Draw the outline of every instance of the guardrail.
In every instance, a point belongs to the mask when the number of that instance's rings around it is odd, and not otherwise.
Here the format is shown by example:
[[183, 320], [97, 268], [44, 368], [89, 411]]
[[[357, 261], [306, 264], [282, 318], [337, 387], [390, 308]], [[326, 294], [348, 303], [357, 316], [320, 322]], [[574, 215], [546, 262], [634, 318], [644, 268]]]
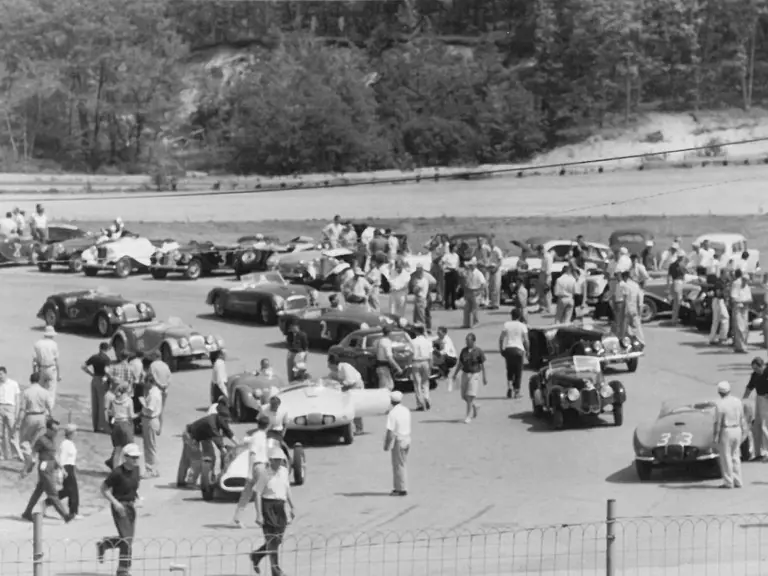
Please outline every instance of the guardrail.
[[[713, 516], [623, 518], [615, 515], [615, 502], [608, 502], [606, 519], [601, 522], [522, 529], [426, 531], [345, 535], [299, 535], [287, 537], [281, 549], [281, 566], [286, 574], [301, 576], [468, 576], [537, 575], [541, 576], [592, 575], [621, 576], [739, 576], [768, 574], [768, 547], [761, 548], [768, 531], [768, 513]], [[253, 573], [248, 553], [261, 544], [261, 536], [255, 529], [246, 537], [204, 537], [193, 539], [154, 538], [133, 540], [132, 576], [179, 574], [186, 576], [218, 576]], [[20, 543], [0, 542], [0, 573], [4, 576], [26, 576], [115, 574], [118, 558], [108, 552], [104, 565], [97, 561], [96, 541], [71, 539], [50, 542], [44, 539], [39, 515], [33, 525], [33, 538]], [[265, 560], [261, 573], [270, 573]]]

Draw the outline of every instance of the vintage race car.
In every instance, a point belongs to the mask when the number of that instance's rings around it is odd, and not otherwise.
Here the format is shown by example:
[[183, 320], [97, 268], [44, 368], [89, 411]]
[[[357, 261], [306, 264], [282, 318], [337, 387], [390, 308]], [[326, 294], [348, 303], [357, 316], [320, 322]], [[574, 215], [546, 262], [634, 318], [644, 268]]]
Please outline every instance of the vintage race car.
[[[711, 472], [719, 475], [718, 448], [714, 440], [714, 429], [716, 414], [716, 404], [712, 400], [695, 402], [684, 400], [669, 400], [664, 402], [656, 419], [638, 426], [634, 434], [633, 441], [635, 467], [638, 477], [643, 481], [651, 480], [653, 469], [666, 467], [685, 468], [709, 468]], [[750, 456], [750, 441], [748, 437], [741, 445], [742, 459], [748, 460]], [[749, 413], [747, 406], [749, 401], [745, 401], [745, 412]]]
[[[276, 375], [269, 377], [256, 371], [250, 371], [231, 376], [227, 381], [227, 397], [231, 415], [236, 422], [253, 422], [260, 411], [262, 405], [270, 398], [270, 391], [274, 388], [281, 389], [286, 386], [286, 382], [280, 377]], [[211, 404], [217, 402], [221, 392], [215, 385], [211, 384], [210, 393]]]
[[306, 333], [312, 346], [326, 347], [341, 342], [346, 336], [362, 328], [388, 325], [404, 328], [408, 325], [407, 321], [394, 315], [371, 312], [361, 307], [350, 306], [342, 310], [326, 308], [309, 308], [295, 312], [287, 311], [279, 316], [278, 322], [281, 332], [287, 336], [290, 326], [294, 323], [298, 323], [302, 331]]
[[[376, 367], [375, 346], [382, 336], [381, 328], [365, 328], [354, 332], [345, 337], [341, 342], [329, 349], [328, 356], [349, 364], [356, 368], [363, 378], [366, 388], [378, 388], [378, 378], [376, 374]], [[405, 330], [393, 330], [390, 335], [393, 345], [393, 356], [403, 370], [402, 374], [394, 375], [395, 388], [404, 392], [413, 390], [413, 382], [411, 372], [413, 356], [410, 337]], [[430, 388], [435, 389], [440, 375], [439, 369], [434, 368], [430, 380]]]
[[209, 358], [211, 352], [222, 350], [225, 342], [220, 337], [213, 335], [205, 336], [192, 328], [179, 319], [171, 317], [168, 321], [139, 322], [121, 326], [113, 336], [111, 341], [116, 355], [120, 357], [124, 352], [130, 355], [140, 351], [147, 356], [158, 355], [169, 367], [173, 371], [177, 371], [181, 362]]
[[553, 360], [548, 367], [541, 370], [529, 379], [529, 388], [534, 417], [541, 418], [547, 414], [551, 415], [553, 428], [560, 430], [574, 423], [581, 416], [596, 416], [607, 411], [611, 411], [615, 427], [623, 424], [623, 405], [626, 400], [626, 392], [622, 383], [616, 380], [606, 383], [599, 360], [592, 356], [580, 356], [576, 355]]
[[83, 270], [87, 276], [95, 276], [101, 271], [106, 270], [111, 272], [120, 278], [125, 278], [134, 273], [143, 273], [149, 271], [152, 257], [160, 247], [166, 249], [171, 245], [177, 245], [173, 240], [151, 240], [131, 234], [124, 234], [121, 238], [91, 247], [82, 252]]
[[286, 312], [294, 312], [307, 309], [315, 299], [315, 295], [310, 288], [303, 286], [290, 285], [277, 271], [270, 271], [251, 274], [244, 278], [243, 284], [232, 288], [224, 287], [217, 287], [211, 290], [206, 298], [206, 303], [212, 306], [216, 315], [220, 317], [235, 316], [255, 318], [259, 323], [267, 325], [276, 325], [280, 314]]
[[538, 369], [556, 358], [577, 355], [594, 356], [602, 366], [625, 363], [630, 372], [636, 371], [640, 357], [644, 355], [644, 345], [634, 337], [627, 336], [621, 340], [614, 334], [599, 329], [586, 320], [580, 323], [563, 324], [529, 328], [530, 350], [530, 366], [534, 369]]
[[[712, 302], [714, 295], [714, 290], [712, 285], [704, 285], [693, 297], [689, 299], [691, 316], [687, 323], [696, 327], [699, 331], [706, 332], [710, 330], [712, 322]], [[754, 284], [750, 286], [753, 298], [749, 308], [748, 315], [750, 329], [757, 330], [763, 327], [765, 312], [765, 287], [759, 284]], [[729, 322], [729, 335], [733, 326]]]
[[243, 275], [252, 272], [269, 270], [277, 268], [283, 255], [319, 249], [318, 244], [312, 237], [300, 236], [293, 239], [286, 243], [281, 243], [275, 238], [267, 238], [256, 240], [251, 244], [242, 246], [236, 251], [234, 262], [235, 272], [238, 278]]
[[66, 240], [88, 236], [88, 232], [71, 225], [63, 224], [51, 224], [48, 228], [48, 243], [42, 243], [30, 236], [0, 236], [0, 265], [15, 264], [27, 264], [36, 262], [38, 254], [45, 245], [62, 242]]
[[[217, 456], [215, 450], [204, 455], [201, 461], [201, 469], [200, 484], [202, 497], [206, 501], [213, 501], [218, 495], [226, 495], [234, 497], [240, 494], [246, 486], [249, 463], [248, 444], [245, 442], [234, 447], [226, 449], [221, 457]], [[286, 455], [293, 484], [299, 486], [304, 484], [306, 476], [306, 459], [304, 448], [299, 444], [295, 444], [292, 451], [280, 436], [269, 432], [268, 449], [279, 443]], [[179, 476], [181, 481], [185, 481], [187, 471], [179, 469]]]
[[[324, 289], [340, 291], [345, 282], [354, 276], [352, 266], [358, 256], [356, 252], [345, 248], [325, 249], [320, 256], [312, 260], [303, 260], [303, 264], [299, 265], [298, 269], [301, 275], [298, 281], [318, 289]], [[311, 254], [309, 250], [302, 254]]]
[[221, 245], [206, 241], [201, 242], [192, 241], [183, 245], [168, 244], [155, 251], [150, 258], [150, 271], [153, 278], [158, 279], [165, 279], [169, 273], [178, 273], [191, 280], [196, 280], [202, 276], [216, 271], [233, 269], [234, 257], [237, 245]]
[[391, 406], [390, 399], [390, 391], [386, 389], [368, 389], [343, 391], [336, 381], [329, 379], [317, 379], [292, 385], [280, 391], [281, 407], [286, 410], [288, 422], [286, 429], [286, 437], [296, 438], [300, 436], [330, 435], [339, 437], [345, 444], [351, 444], [354, 438], [353, 419], [357, 417], [378, 416], [386, 415]]
[[71, 271], [77, 273], [82, 272], [83, 267], [82, 252], [100, 243], [103, 241], [101, 237], [89, 233], [83, 236], [72, 238], [59, 242], [55, 242], [43, 246], [39, 246], [37, 250], [37, 266], [40, 271], [50, 271], [54, 265], [68, 268]]
[[37, 317], [44, 320], [47, 325], [53, 326], [57, 329], [75, 327], [91, 329], [103, 337], [110, 336], [118, 327], [135, 322], [146, 322], [155, 318], [155, 312], [152, 306], [146, 302], [135, 303], [117, 294], [111, 294], [105, 289], [100, 288], [92, 290], [58, 293], [48, 297], [38, 313]]

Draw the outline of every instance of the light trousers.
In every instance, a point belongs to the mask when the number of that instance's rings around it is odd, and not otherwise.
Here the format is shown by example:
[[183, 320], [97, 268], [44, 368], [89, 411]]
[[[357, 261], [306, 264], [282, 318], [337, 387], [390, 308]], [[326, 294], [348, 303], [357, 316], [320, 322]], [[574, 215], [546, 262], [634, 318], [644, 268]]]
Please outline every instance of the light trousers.
[[712, 306], [712, 322], [710, 330], [709, 341], [714, 343], [717, 339], [723, 341], [727, 340], [730, 317], [727, 308], [723, 299], [713, 299]]
[[430, 362], [427, 360], [414, 360], [412, 364], [412, 378], [417, 405], [421, 408], [425, 408], [430, 399]]
[[393, 473], [393, 482], [395, 491], [407, 491], [407, 462], [410, 446], [410, 440], [404, 439], [395, 439], [391, 452], [391, 457]]
[[16, 426], [17, 411], [15, 405], [4, 404], [0, 406], [0, 442], [2, 445], [2, 454], [4, 459], [8, 460], [14, 458], [23, 459], [23, 455], [20, 446]]
[[755, 424], [753, 428], [755, 432], [754, 437], [754, 456], [764, 458], [768, 457], [768, 396], [757, 395], [755, 403]]
[[741, 462], [740, 446], [742, 442], [742, 433], [740, 427], [722, 428], [719, 449], [719, 455], [721, 471], [724, 484], [731, 486], [742, 485]]

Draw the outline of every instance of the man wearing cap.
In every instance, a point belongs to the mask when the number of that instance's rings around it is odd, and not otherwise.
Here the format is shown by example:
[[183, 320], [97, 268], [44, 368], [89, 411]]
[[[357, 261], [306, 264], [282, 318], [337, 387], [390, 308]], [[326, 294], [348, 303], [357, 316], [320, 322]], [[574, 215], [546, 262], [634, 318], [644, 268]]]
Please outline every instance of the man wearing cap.
[[575, 302], [574, 298], [577, 285], [576, 280], [571, 271], [571, 266], [567, 264], [563, 267], [561, 275], [557, 278], [554, 288], [554, 295], [556, 299], [556, 312], [554, 320], [555, 324], [566, 323], [570, 322], [572, 318], [574, 310]]
[[124, 448], [123, 453], [124, 459], [123, 463], [112, 470], [101, 486], [101, 494], [110, 503], [112, 518], [118, 533], [117, 537], [105, 538], [97, 543], [97, 556], [100, 563], [104, 562], [104, 555], [107, 550], [119, 549], [119, 559], [117, 576], [130, 576], [130, 570], [132, 563], [132, 545], [136, 527], [136, 510], [135, 503], [138, 498], [138, 490], [140, 485], [139, 460], [141, 453], [139, 447], [133, 443], [129, 443]]
[[392, 326], [386, 325], [382, 327], [382, 337], [375, 343], [376, 369], [377, 378], [379, 388], [386, 388], [390, 390], [394, 389], [393, 371], [397, 375], [403, 370], [395, 360], [393, 354], [393, 343], [389, 336], [392, 330]]
[[35, 213], [31, 216], [31, 231], [34, 238], [38, 241], [46, 244], [48, 240], [48, 217], [42, 204], [37, 204]]
[[249, 432], [246, 441], [248, 448], [249, 459], [246, 483], [237, 503], [232, 523], [241, 528], [245, 528], [239, 517], [253, 497], [255, 490], [257, 500], [260, 499], [268, 461], [268, 451], [267, 432], [271, 423], [269, 416], [265, 414], [260, 414], [257, 419], [257, 429]]
[[425, 325], [427, 329], [431, 329], [431, 309], [430, 311], [432, 289], [437, 286], [437, 281], [432, 275], [425, 271], [422, 264], [418, 264], [411, 278], [411, 290], [414, 296], [413, 323], [416, 324], [420, 323]]
[[720, 468], [722, 473], [723, 481], [721, 488], [738, 488], [742, 486], [740, 445], [747, 431], [747, 424], [742, 401], [731, 394], [730, 382], [722, 381], [716, 386], [721, 399], [716, 403], [716, 414], [714, 432], [714, 441], [719, 447]]
[[[350, 364], [345, 362], [341, 362], [334, 356], [329, 356], [328, 363], [330, 374], [330, 378], [340, 383], [342, 387], [342, 391], [348, 391], [353, 389], [362, 390], [364, 387], [364, 382], [362, 376], [359, 371]], [[354, 429], [354, 434], [359, 435], [363, 434], [363, 420], [359, 417], [353, 419]]]
[[387, 418], [386, 432], [384, 442], [384, 451], [391, 451], [391, 457], [393, 472], [393, 480], [394, 488], [390, 495], [397, 496], [407, 496], [407, 460], [411, 443], [411, 414], [409, 409], [402, 404], [403, 394], [398, 391], [392, 391], [390, 397], [392, 407], [389, 412]]
[[475, 326], [479, 321], [478, 315], [480, 302], [487, 283], [484, 275], [477, 267], [477, 261], [474, 257], [466, 262], [466, 268], [464, 282], [464, 300], [463, 323], [463, 328], [469, 329]]
[[51, 391], [52, 402], [55, 406], [57, 385], [61, 380], [59, 365], [59, 353], [58, 346], [54, 339], [57, 334], [53, 326], [46, 326], [44, 330], [44, 337], [34, 344], [33, 363], [33, 372], [38, 372], [41, 377], [41, 384]]
[[23, 452], [29, 454], [36, 441], [46, 431], [46, 417], [51, 415], [53, 410], [53, 402], [49, 391], [41, 386], [39, 373], [32, 373], [29, 380], [30, 385], [22, 392], [20, 418], [21, 422], [20, 431], [20, 440]]
[[107, 432], [108, 430], [105, 418], [105, 405], [104, 398], [107, 391], [106, 370], [112, 361], [108, 354], [110, 346], [106, 341], [99, 344], [99, 351], [95, 354], [89, 357], [81, 367], [82, 370], [91, 377], [91, 412], [93, 432]]
[[737, 353], [746, 353], [746, 346], [748, 345], [749, 329], [749, 311], [753, 298], [750, 286], [740, 270], [734, 271], [734, 280], [731, 287], [730, 298], [732, 305], [732, 309], [731, 313], [734, 351]]
[[344, 225], [342, 223], [340, 215], [336, 215], [331, 223], [325, 226], [322, 231], [323, 237], [328, 244], [330, 248], [338, 248], [341, 235], [344, 229]]
[[[51, 505], [68, 524], [75, 516], [68, 514], [60, 500], [56, 488], [56, 474], [59, 467], [56, 457], [56, 438], [59, 422], [51, 418], [47, 418], [45, 432], [34, 442], [33, 452], [37, 454], [38, 466], [38, 481], [26, 508], [21, 516], [24, 520], [32, 521], [32, 512], [44, 493]], [[22, 478], [26, 477], [34, 461], [30, 460], [27, 465], [21, 473]]]
[[675, 325], [678, 323], [680, 307], [682, 306], [685, 273], [685, 269], [683, 263], [684, 259], [684, 255], [678, 254], [674, 261], [669, 265], [667, 273], [667, 285], [670, 289], [672, 304], [672, 324]]
[[226, 406], [220, 406], [215, 415], [207, 415], [188, 425], [182, 435], [183, 447], [177, 475], [177, 486], [184, 488], [187, 484], [187, 472], [192, 469], [194, 478], [198, 477], [200, 469], [201, 460], [203, 456], [215, 458], [214, 445], [222, 452], [226, 449], [223, 440], [224, 436], [234, 442], [234, 434], [230, 426], [231, 418], [229, 410]]
[[403, 262], [399, 259], [395, 261], [393, 271], [389, 279], [389, 313], [402, 317], [405, 317], [407, 305], [407, 298], [411, 275], [405, 268]]
[[162, 393], [157, 384], [153, 379], [149, 379], [145, 385], [145, 395], [139, 398], [141, 409], [142, 434], [145, 459], [145, 478], [153, 478], [159, 476], [157, 456], [157, 438], [160, 434], [160, 420], [163, 410], [163, 404]]
[[757, 425], [755, 429], [754, 448], [755, 452], [754, 457], [759, 459], [764, 462], [768, 462], [768, 373], [766, 370], [765, 361], [760, 357], [754, 357], [751, 363], [752, 372], [743, 396], [743, 400], [748, 399], [753, 390], [756, 394], [755, 407], [755, 419]]
[[4, 366], [0, 366], [0, 443], [2, 443], [2, 459], [9, 460], [14, 456], [20, 460], [24, 461], [18, 438], [17, 429], [21, 408], [21, 391], [18, 383], [7, 376], [7, 370]]
[[359, 264], [353, 263], [353, 270], [354, 274], [350, 279], [346, 281], [342, 287], [342, 292], [347, 303], [352, 305], [361, 306], [367, 309], [369, 298], [372, 288]]
[[425, 336], [425, 328], [423, 324], [415, 324], [414, 329], [416, 335], [411, 344], [413, 352], [412, 369], [412, 378], [417, 404], [417, 411], [429, 410], [431, 408], [430, 399], [430, 380], [433, 364], [433, 346], [430, 340]]
[[307, 334], [302, 331], [298, 322], [295, 322], [290, 325], [289, 332], [287, 336], [288, 352], [286, 362], [287, 378], [290, 383], [294, 378], [294, 369], [297, 364], [305, 362], [309, 348], [309, 342]]

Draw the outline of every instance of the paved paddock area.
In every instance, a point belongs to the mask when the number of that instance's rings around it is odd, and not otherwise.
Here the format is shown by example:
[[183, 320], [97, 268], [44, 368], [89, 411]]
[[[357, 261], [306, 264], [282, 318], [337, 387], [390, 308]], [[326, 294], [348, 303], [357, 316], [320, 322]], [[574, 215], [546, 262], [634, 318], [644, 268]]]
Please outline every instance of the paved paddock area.
[[[632, 467], [632, 435], [636, 424], [655, 416], [664, 398], [714, 399], [717, 380], [730, 379], [738, 396], [744, 391], [752, 355], [766, 356], [753, 332], [751, 355], [734, 355], [729, 348], [710, 348], [702, 334], [653, 324], [646, 327], [647, 351], [636, 374], [617, 373], [629, 391], [623, 427], [609, 425], [552, 433], [546, 423], [532, 419], [529, 400], [506, 400], [503, 361], [497, 351], [498, 333], [508, 310], [483, 313], [476, 334], [489, 359], [489, 385], [481, 391], [479, 419], [469, 425], [463, 423], [463, 406], [457, 392], [448, 392], [443, 382], [435, 393], [432, 412], [414, 414], [413, 445], [409, 464], [410, 492], [406, 498], [390, 498], [391, 474], [388, 455], [382, 451], [384, 418], [366, 420], [366, 434], [349, 446], [309, 447], [307, 484], [293, 490], [299, 516], [288, 532], [293, 538], [313, 534], [411, 533], [418, 531], [506, 533], [539, 525], [601, 522], [607, 498], [616, 498], [619, 516], [714, 514], [753, 511], [764, 499], [768, 465], [746, 464], [744, 490], [713, 491], [719, 481], [665, 476], [640, 484]], [[234, 284], [232, 277], [209, 278], [194, 282], [178, 280], [157, 281], [145, 275], [122, 280], [109, 277], [90, 278], [66, 273], [42, 273], [30, 267], [0, 270], [0, 364], [7, 365], [11, 377], [24, 382], [30, 369], [32, 345], [40, 336], [41, 321], [34, 317], [47, 296], [54, 292], [102, 286], [130, 298], [152, 301], [160, 319], [176, 315], [203, 332], [221, 334], [230, 353], [229, 373], [256, 368], [260, 358], [269, 357], [280, 371], [284, 366], [285, 353], [279, 329], [216, 319], [203, 300], [211, 286]], [[233, 502], [203, 502], [198, 491], [182, 491], [173, 487], [181, 442], [178, 436], [185, 424], [201, 416], [200, 410], [208, 404], [209, 368], [205, 366], [175, 374], [160, 448], [162, 478], [143, 482], [138, 538], [219, 539], [235, 542], [249, 537], [259, 540], [258, 532], [233, 530], [230, 525]], [[78, 368], [95, 349], [99, 340], [85, 335], [61, 333], [57, 339], [63, 356], [60, 394], [72, 405], [79, 399], [87, 407], [90, 381]], [[80, 548], [81, 544], [114, 532], [109, 512], [104, 509], [68, 527], [59, 520], [45, 521], [46, 545]], [[1, 493], [0, 544], [30, 538], [31, 526], [14, 519], [34, 486], [32, 477], [21, 485], [19, 494]], [[435, 325], [446, 325], [458, 347], [467, 332], [460, 329], [460, 312], [435, 311]], [[313, 375], [326, 373], [325, 354], [312, 353], [308, 364]], [[498, 554], [471, 574], [511, 573], [496, 565]], [[514, 553], [501, 541], [483, 544], [490, 559], [498, 546], [505, 549], [505, 563]], [[413, 574], [465, 574], [453, 564], [451, 569], [425, 568]], [[90, 436], [87, 412], [74, 410], [73, 419]], [[514, 554], [536, 556], [536, 544], [515, 544]], [[384, 573], [355, 551], [356, 558], [370, 567], [368, 572], [357, 568], [355, 575]], [[645, 544], [643, 554], [632, 552], [650, 566], [658, 560]], [[249, 573], [240, 556], [237, 572], [203, 570], [200, 574]], [[301, 573], [339, 575], [348, 571], [330, 567]], [[598, 568], [594, 560], [586, 562], [573, 555], [570, 561], [580, 568]], [[568, 570], [547, 557], [540, 570]], [[600, 537], [584, 539], [593, 549], [603, 545]], [[450, 544], [459, 556], [467, 544]], [[93, 552], [89, 544], [84, 553], [92, 563]], [[167, 573], [165, 568], [136, 573]], [[409, 394], [405, 401], [411, 408], [416, 404]], [[406, 549], [418, 554], [418, 546], [409, 544]], [[631, 550], [634, 539], [622, 545]], [[534, 322], [551, 321], [534, 316]]]

